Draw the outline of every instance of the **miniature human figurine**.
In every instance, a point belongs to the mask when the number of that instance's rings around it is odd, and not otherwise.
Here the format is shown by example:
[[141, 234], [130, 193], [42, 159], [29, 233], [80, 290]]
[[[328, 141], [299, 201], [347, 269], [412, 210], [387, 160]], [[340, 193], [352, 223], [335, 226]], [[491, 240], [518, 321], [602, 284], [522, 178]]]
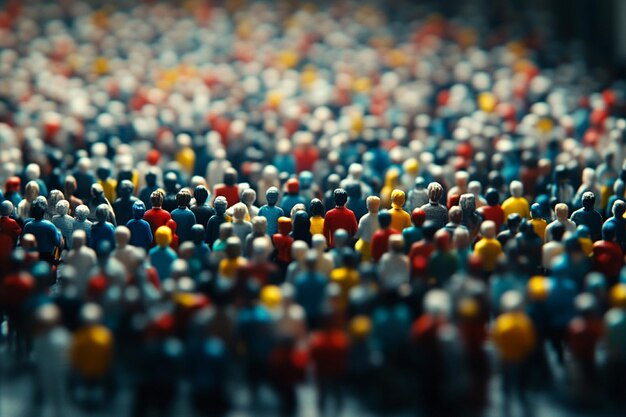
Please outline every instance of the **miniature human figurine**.
[[491, 221], [484, 221], [481, 226], [481, 230], [482, 239], [477, 242], [474, 249], [474, 253], [480, 257], [483, 270], [487, 273], [494, 271], [499, 257], [502, 253], [502, 248], [499, 241], [496, 238], [496, 234], [495, 223]]
[[86, 235], [86, 244], [91, 248], [91, 233], [92, 221], [88, 220], [89, 214], [89, 208], [85, 205], [79, 205], [75, 211], [75, 218], [73, 222], [72, 229], [72, 234], [77, 230], [83, 230]]
[[626, 193], [626, 184], [622, 181], [615, 181], [613, 188], [613, 194], [609, 197], [606, 209], [606, 217], [610, 217], [612, 207], [615, 202], [619, 200], [625, 202], [624, 197]]
[[565, 232], [565, 229], [562, 223], [557, 223], [552, 227], [551, 232], [551, 240], [543, 245], [542, 250], [542, 265], [545, 271], [550, 271], [553, 262], [556, 257], [565, 252], [565, 248], [562, 242], [563, 237]]
[[306, 204], [306, 200], [300, 195], [300, 185], [297, 179], [292, 178], [287, 181], [286, 186], [286, 192], [281, 201], [280, 206], [285, 213], [290, 213], [293, 207], [297, 204]]
[[271, 165], [265, 165], [261, 173], [261, 177], [258, 182], [257, 186], [258, 198], [258, 203], [262, 205], [267, 204], [266, 193], [269, 188], [274, 187], [278, 189], [280, 188], [280, 181], [278, 178], [279, 173], [275, 166]]
[[411, 212], [417, 208], [421, 208], [421, 207], [429, 202], [428, 194], [426, 188], [426, 183], [424, 177], [418, 176], [415, 180], [414, 186], [408, 192], [407, 204], [407, 208], [411, 210]]
[[108, 209], [107, 217], [107, 221], [115, 225], [116, 221], [114, 212], [109, 200], [104, 196], [104, 190], [100, 184], [94, 183], [91, 188], [91, 198], [88, 202], [88, 205], [90, 212], [91, 217], [90, 220], [95, 221], [96, 219], [95, 214], [96, 210], [99, 205], [103, 204], [107, 205]]
[[623, 215], [626, 213], [626, 203], [620, 200], [616, 200], [613, 204], [611, 211], [613, 216], [606, 220], [604, 224], [613, 224], [615, 228], [616, 234], [615, 238], [617, 243], [623, 251], [626, 249], [626, 220]]
[[35, 163], [29, 163], [25, 168], [24, 173], [25, 173], [24, 177], [27, 182], [33, 181], [37, 183], [39, 187], [39, 195], [44, 197], [48, 197], [48, 189], [45, 182], [41, 178], [41, 169], [39, 165]]
[[266, 196], [267, 204], [263, 206], [259, 209], [258, 215], [267, 218], [267, 232], [269, 236], [273, 236], [278, 230], [278, 219], [286, 214], [281, 207], [276, 206], [277, 200], [278, 202], [279, 193], [278, 189], [274, 187], [270, 187], [266, 192]]
[[17, 206], [17, 215], [23, 220], [27, 219], [30, 215], [30, 210], [32, 203], [35, 198], [39, 196], [39, 186], [37, 182], [33, 181], [29, 181], [26, 185], [24, 194], [24, 198], [21, 200]]
[[131, 231], [125, 226], [117, 226], [114, 235], [116, 245], [115, 249], [111, 253], [111, 257], [116, 259], [125, 267], [127, 276], [130, 276], [130, 267], [133, 263], [136, 256], [137, 247], [131, 244], [130, 245]]
[[5, 184], [5, 193], [4, 198], [12, 203], [15, 210], [22, 199], [21, 190], [21, 181], [20, 177], [14, 176], [8, 178]]
[[575, 195], [572, 201], [574, 208], [579, 209], [581, 206], [582, 197], [585, 192], [592, 192], [597, 198], [594, 208], [600, 210], [600, 203], [599, 199], [601, 195], [601, 191], [597, 184], [596, 179], [596, 174], [594, 169], [586, 166], [582, 173], [582, 182]]
[[522, 295], [514, 291], [509, 291], [502, 296], [501, 303], [502, 314], [497, 318], [493, 330], [493, 340], [504, 366], [503, 375], [505, 379], [503, 387], [507, 408], [510, 407], [511, 390], [517, 390], [522, 405], [526, 411], [529, 406], [525, 394], [525, 375], [527, 371], [524, 367], [536, 344], [536, 333], [531, 320], [524, 312]]
[[1, 264], [10, 257], [11, 253], [15, 247], [17, 240], [21, 233], [22, 229], [16, 220], [15, 220], [10, 217], [14, 211], [12, 201], [7, 200], [0, 202], [0, 264]]
[[176, 172], [171, 171], [166, 173], [164, 178], [163, 183], [165, 190], [164, 199], [162, 204], [162, 208], [170, 213], [177, 208], [178, 204], [176, 201], [176, 196], [180, 188], [178, 181], [178, 177]]
[[304, 262], [304, 269], [299, 272], [294, 279], [295, 295], [296, 302], [304, 308], [307, 324], [307, 328], [314, 330], [319, 326], [323, 310], [323, 305], [325, 298], [328, 281], [325, 275], [317, 269], [318, 257], [318, 252], [314, 250], [309, 250], [306, 254]]
[[596, 241], [593, 245], [593, 259], [595, 270], [604, 274], [611, 284], [616, 282], [624, 262], [624, 256], [620, 246], [615, 242], [616, 234], [616, 230], [614, 224], [610, 223], [606, 223], [602, 228], [602, 240]]
[[476, 207], [480, 209], [480, 208], [484, 207], [487, 203], [486, 199], [482, 195], [482, 186], [480, 182], [478, 181], [470, 181], [468, 184], [468, 192], [474, 195], [476, 203]]
[[176, 197], [178, 208], [174, 209], [171, 213], [172, 220], [176, 221], [177, 227], [177, 233], [181, 243], [191, 240], [191, 227], [196, 224], [196, 219], [194, 213], [189, 208], [191, 200], [191, 195], [187, 189], [182, 189], [177, 193]]
[[408, 256], [404, 252], [404, 240], [401, 234], [391, 234], [388, 239], [388, 243], [389, 251], [383, 254], [379, 262], [378, 266], [381, 288], [384, 290], [397, 290], [401, 285], [409, 282], [410, 276], [410, 265]]
[[233, 219], [232, 223], [234, 236], [238, 236], [241, 242], [245, 242], [246, 238], [252, 231], [252, 224], [248, 221], [245, 220], [247, 209], [244, 203], [238, 203], [232, 206], [233, 214]]
[[153, 240], [150, 224], [145, 220], [143, 218], [146, 211], [145, 206], [142, 201], [136, 201], [133, 205], [132, 209], [134, 218], [127, 222], [126, 226], [130, 231], [131, 234], [129, 244], [138, 247], [140, 247], [148, 251], [152, 244]]
[[559, 223], [564, 226], [565, 234], [572, 233], [576, 232], [576, 224], [572, 220], [568, 219], [569, 207], [564, 203], [557, 203], [554, 209], [556, 219], [547, 226], [545, 236], [545, 241], [548, 242], [552, 239], [551, 231], [553, 226]]
[[292, 220], [292, 230], [290, 234], [295, 241], [302, 241], [308, 245], [309, 247], [311, 243], [310, 222], [309, 216], [306, 211], [303, 210], [296, 212]]
[[483, 220], [479, 213], [476, 209], [476, 203], [474, 195], [475, 194], [467, 193], [460, 196], [460, 206], [463, 212], [461, 223], [467, 228], [470, 233], [470, 238], [474, 240], [478, 234], [481, 224]]
[[401, 233], [395, 229], [391, 228], [391, 214], [386, 210], [381, 210], [378, 214], [379, 229], [372, 235], [371, 246], [371, 257], [374, 262], [378, 262], [384, 254], [388, 251], [389, 239], [391, 235]]
[[454, 177], [455, 185], [448, 190], [448, 199], [446, 203], [446, 207], [451, 207], [450, 196], [455, 195], [462, 195], [468, 192], [468, 188], [469, 174], [465, 171], [457, 171]]
[[408, 253], [412, 244], [422, 239], [423, 238], [422, 227], [425, 221], [426, 216], [424, 211], [420, 208], [415, 208], [411, 214], [411, 218], [412, 226], [404, 229], [402, 232], [405, 244], [405, 253]]
[[398, 169], [393, 167], [386, 172], [385, 177], [385, 182], [380, 192], [381, 204], [382, 208], [390, 207], [391, 203], [391, 195], [394, 189], [399, 188], [399, 179], [400, 173]]
[[534, 203], [531, 207], [531, 218], [530, 223], [533, 228], [534, 232], [543, 240], [545, 240], [546, 230], [547, 226], [547, 222], [541, 216], [541, 207], [538, 203]]
[[358, 183], [361, 187], [360, 189], [363, 195], [371, 195], [372, 191], [371, 187], [363, 179], [363, 165], [356, 163], [351, 163], [348, 168], [348, 175], [340, 182], [339, 187], [346, 189], [348, 192], [348, 185], [352, 183]]
[[146, 212], [143, 217], [150, 225], [152, 235], [154, 236], [157, 229], [161, 226], [165, 226], [171, 218], [170, 213], [162, 208], [162, 206], [164, 199], [164, 195], [161, 190], [157, 190], [152, 193], [150, 197], [151, 209]]
[[556, 199], [558, 202], [567, 204], [568, 206], [572, 204], [574, 195], [574, 190], [572, 186], [569, 182], [569, 174], [567, 168], [563, 165], [557, 165], [554, 170], [555, 182], [550, 189], [550, 193], [552, 197]]
[[311, 235], [319, 234], [323, 236], [324, 218], [325, 211], [324, 206], [321, 200], [315, 198], [311, 200], [309, 207], [310, 219], [311, 226], [310, 231]]
[[145, 181], [146, 185], [140, 190], [139, 195], [139, 199], [144, 202], [145, 207], [146, 206], [150, 205], [150, 198], [151, 194], [159, 188], [157, 181], [157, 173], [152, 169], [145, 174]]
[[252, 230], [247, 236], [244, 241], [243, 250], [244, 256], [249, 257], [252, 255], [252, 251], [253, 243], [257, 238], [266, 240], [266, 242], [270, 248], [272, 244], [267, 232], [267, 219], [262, 216], [257, 216], [251, 220]]
[[465, 229], [469, 231], [466, 226], [462, 224], [463, 218], [463, 210], [458, 206], [454, 206], [449, 209], [448, 213], [449, 221], [446, 225], [443, 230], [447, 231], [449, 233], [449, 237], [452, 238], [454, 231], [459, 228]]
[[47, 220], [51, 220], [57, 213], [56, 208], [56, 204], [60, 201], [65, 199], [63, 194], [60, 190], [55, 189], [51, 190], [47, 199], [48, 207], [46, 213], [44, 217]]
[[391, 209], [389, 209], [389, 213], [392, 218], [391, 224], [391, 228], [401, 232], [404, 229], [411, 226], [411, 217], [403, 208], [405, 201], [405, 193], [398, 189], [394, 189], [391, 194]]
[[594, 242], [600, 239], [603, 220], [602, 216], [598, 211], [594, 209], [596, 197], [592, 192], [585, 192], [582, 197], [582, 207], [574, 212], [571, 217], [571, 221], [575, 223], [577, 226], [584, 225], [589, 228], [591, 238]]
[[208, 189], [202, 185], [197, 185], [194, 190], [193, 196], [195, 200], [195, 203], [191, 210], [194, 214], [196, 219], [196, 223], [201, 225], [206, 226], [211, 216], [215, 215], [215, 210], [210, 206], [208, 205], [209, 193]]
[[210, 258], [211, 264], [217, 267], [220, 261], [226, 257], [225, 253], [226, 243], [227, 239], [233, 236], [233, 227], [231, 222], [225, 222], [219, 225], [218, 237], [210, 248], [212, 252]]
[[302, 241], [294, 241], [291, 248], [291, 254], [292, 260], [288, 266], [286, 271], [285, 282], [293, 284], [297, 275], [304, 270], [305, 266], [305, 259], [307, 252], [309, 249], [308, 245]]
[[33, 202], [31, 206], [30, 214], [33, 220], [25, 224], [22, 231], [22, 235], [32, 234], [36, 238], [37, 250], [39, 253], [39, 259], [47, 262], [51, 264], [55, 262], [58, 256], [58, 252], [62, 245], [62, 235], [50, 221], [44, 219], [44, 215], [47, 209], [47, 203], [45, 197], [37, 197]]
[[120, 182], [118, 189], [119, 196], [112, 204], [118, 224], [124, 225], [133, 218], [132, 211], [133, 204], [140, 200], [132, 195], [134, 187], [132, 182], [128, 180], [124, 180]]
[[247, 208], [246, 219], [244, 220], [249, 221], [258, 215], [259, 208], [254, 205], [256, 201], [257, 197], [256, 191], [251, 188], [247, 188], [242, 191], [241, 196], [241, 202], [245, 204]]
[[353, 212], [345, 207], [347, 200], [347, 192], [344, 190], [339, 188], [334, 191], [335, 208], [327, 212], [324, 221], [324, 235], [327, 239], [329, 248], [333, 248], [334, 246], [333, 240], [334, 236], [334, 232], [340, 228], [346, 230], [346, 231], [351, 239], [357, 232], [357, 223]]
[[222, 184], [218, 184], [214, 186], [214, 190], [213, 197], [214, 201], [217, 197], [221, 196], [225, 197], [229, 207], [241, 201], [240, 200], [238, 181], [237, 171], [232, 168], [227, 168], [224, 175]]
[[61, 233], [63, 237], [64, 241], [66, 247], [70, 247], [71, 243], [71, 235], [73, 231], [73, 227], [74, 219], [69, 215], [70, 203], [66, 200], [60, 200], [56, 205], [57, 215], [53, 216], [51, 221], [57, 228]]
[[346, 191], [348, 194], [348, 200], [346, 204], [346, 207], [354, 212], [357, 223], [361, 218], [361, 217], [367, 213], [367, 208], [365, 199], [362, 198], [361, 187], [360, 183], [356, 182], [353, 182], [348, 184]]
[[220, 277], [231, 279], [236, 277], [239, 269], [243, 267], [247, 262], [245, 258], [241, 256], [242, 249], [240, 239], [236, 236], [231, 236], [226, 240], [225, 253], [226, 257], [219, 262], [218, 273]]
[[80, 158], [77, 163], [77, 168], [74, 172], [73, 176], [75, 177], [77, 184], [76, 196], [84, 202], [90, 198], [90, 192], [92, 185], [98, 181], [92, 172], [91, 161], [87, 158]]
[[117, 194], [116, 192], [118, 184], [117, 180], [111, 177], [111, 169], [108, 165], [99, 167], [96, 170], [96, 175], [98, 179], [98, 184], [103, 187], [105, 197], [110, 201], [115, 201]]
[[434, 236], [438, 230], [433, 222], [427, 220], [422, 227], [423, 239], [414, 243], [411, 247], [408, 254], [411, 264], [411, 271], [412, 277], [420, 277], [424, 278], [427, 271], [427, 262], [435, 248]]
[[449, 235], [445, 230], [439, 230], [435, 235], [435, 249], [430, 256], [428, 263], [428, 267], [427, 274], [430, 279], [434, 278], [436, 283], [441, 286], [446, 286], [453, 275], [455, 274], [459, 267], [459, 260], [456, 253], [452, 249], [451, 244], [452, 240]]
[[155, 233], [155, 238], [156, 246], [149, 250], [149, 258], [152, 265], [157, 271], [160, 282], [162, 282], [171, 277], [171, 271], [172, 264], [178, 257], [175, 251], [169, 247], [172, 237], [172, 231], [166, 226], [159, 226]]
[[324, 202], [325, 211], [327, 212], [331, 210], [335, 207], [334, 196], [334, 190], [338, 188], [340, 183], [340, 178], [338, 174], [332, 173], [334, 174], [329, 175], [326, 181], [326, 187], [327, 191], [324, 194], [323, 202]]
[[420, 208], [426, 213], [426, 221], [431, 221], [437, 229], [443, 228], [448, 220], [448, 209], [439, 202], [443, 194], [443, 188], [438, 182], [433, 182], [428, 185], [427, 191], [428, 193], [429, 202]]
[[97, 221], [91, 226], [91, 247], [97, 251], [99, 245], [103, 242], [109, 242], [111, 250], [115, 247], [115, 241], [114, 236], [115, 226], [108, 222], [107, 219], [109, 211], [109, 207], [105, 204], [101, 204], [96, 209], [96, 217]]
[[486, 205], [482, 206], [479, 210], [482, 217], [486, 220], [490, 220], [494, 222], [496, 226], [496, 230], [498, 233], [500, 232], [505, 219], [504, 218], [504, 211], [499, 203], [499, 195], [496, 189], [492, 188], [487, 190], [485, 197], [486, 201]]
[[291, 249], [294, 239], [289, 234], [291, 230], [291, 220], [287, 217], [280, 217], [278, 220], [278, 232], [272, 235], [272, 239], [276, 252], [276, 261], [284, 276], [288, 265], [292, 260], [291, 253]]
[[166, 227], [170, 229], [172, 234], [172, 238], [170, 244], [170, 248], [171, 248], [177, 252], [180, 245], [180, 239], [177, 233], [178, 224], [172, 219], [171, 219], [166, 223]]
[[502, 207], [504, 213], [505, 221], [507, 220], [509, 215], [515, 213], [519, 214], [522, 218], [522, 219], [526, 219], [530, 218], [530, 213], [528, 201], [523, 197], [523, 184], [519, 181], [512, 181], [510, 185], [510, 190], [511, 196], [503, 202]]
[[217, 239], [219, 235], [220, 224], [229, 221], [225, 213], [228, 206], [228, 203], [224, 197], [220, 196], [214, 200], [214, 207], [216, 214], [212, 216], [207, 224], [206, 229], [207, 236], [206, 241], [210, 248], [213, 249], [213, 244]]
[[318, 254], [318, 259], [316, 269], [326, 277], [328, 277], [330, 273], [334, 266], [333, 258], [331, 253], [325, 251], [326, 249], [326, 239], [321, 235], [314, 235], [312, 238], [312, 247]]
[[231, 167], [231, 162], [226, 159], [226, 153], [223, 148], [219, 148], [214, 151], [213, 155], [213, 159], [207, 166], [206, 175], [208, 184], [211, 186], [215, 186], [224, 179], [224, 175], [227, 169]]
[[70, 204], [70, 215], [73, 215], [75, 210], [79, 205], [83, 204], [82, 200], [75, 196], [75, 193], [77, 188], [76, 179], [70, 175], [66, 175], [64, 183], [64, 188], [63, 192], [66, 199]]

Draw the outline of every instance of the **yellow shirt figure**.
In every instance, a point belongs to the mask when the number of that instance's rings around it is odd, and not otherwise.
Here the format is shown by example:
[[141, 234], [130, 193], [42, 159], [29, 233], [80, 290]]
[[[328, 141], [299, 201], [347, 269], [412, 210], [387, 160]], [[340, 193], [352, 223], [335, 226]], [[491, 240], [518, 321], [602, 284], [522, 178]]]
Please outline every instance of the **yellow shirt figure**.
[[344, 267], [340, 267], [335, 269], [331, 271], [330, 278], [331, 282], [337, 283], [339, 286], [341, 291], [340, 298], [340, 307], [343, 309], [347, 307], [349, 294], [350, 290], [358, 284], [360, 280], [360, 275], [357, 269], [353, 268]]
[[391, 195], [393, 191], [399, 185], [399, 181], [400, 173], [398, 169], [391, 167], [387, 172], [385, 176], [385, 183], [380, 192], [381, 206], [384, 207], [389, 207], [391, 203]]
[[504, 220], [507, 224], [509, 215], [515, 213], [519, 214], [523, 218], [530, 219], [530, 213], [529, 204], [527, 200], [523, 197], [523, 187], [521, 182], [517, 181], [512, 181], [510, 186], [510, 190], [511, 196], [503, 202], [502, 207], [504, 214]]
[[234, 278], [236, 273], [240, 268], [246, 264], [245, 258], [241, 257], [238, 257], [234, 259], [226, 258], [221, 260], [219, 264], [219, 275], [229, 278]]
[[109, 371], [113, 354], [113, 336], [109, 329], [101, 325], [90, 325], [76, 331], [73, 336], [70, 351], [70, 360], [73, 368], [86, 378], [98, 378], [103, 376]]
[[405, 193], [398, 189], [394, 189], [391, 194], [391, 208], [389, 212], [391, 216], [391, 222], [390, 226], [391, 228], [401, 232], [405, 228], [411, 226], [411, 218], [409, 214], [402, 208], [405, 202]]
[[312, 235], [319, 234], [323, 234], [324, 220], [324, 218], [320, 216], [312, 216], [310, 219], [310, 232]]
[[533, 218], [533, 219], [529, 221], [532, 226], [534, 231], [541, 239], [545, 241], [545, 232], [547, 227], [547, 223], [544, 219], [538, 218]]
[[532, 352], [536, 343], [536, 336], [534, 327], [532, 322], [526, 314], [522, 312], [511, 312], [500, 315], [497, 319], [493, 331], [493, 340], [499, 352], [502, 359], [507, 362], [520, 362], [527, 358]]
[[105, 197], [111, 202], [115, 201], [116, 197], [116, 192], [117, 182], [114, 178], [109, 178], [105, 180], [98, 180], [98, 183], [102, 186], [104, 193]]
[[487, 272], [492, 272], [495, 268], [497, 264], [499, 256], [502, 254], [502, 250], [500, 242], [496, 238], [496, 227], [494, 221], [486, 220], [481, 225], [481, 233], [483, 237], [480, 241], [477, 242], [474, 248], [474, 253], [480, 257], [483, 269]]

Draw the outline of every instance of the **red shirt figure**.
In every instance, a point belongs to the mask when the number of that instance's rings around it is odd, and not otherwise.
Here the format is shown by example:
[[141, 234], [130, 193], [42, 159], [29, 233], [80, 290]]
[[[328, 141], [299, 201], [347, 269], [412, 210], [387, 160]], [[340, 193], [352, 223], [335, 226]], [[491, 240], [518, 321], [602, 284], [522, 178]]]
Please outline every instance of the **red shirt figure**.
[[334, 247], [333, 238], [335, 231], [339, 229], [343, 229], [347, 231], [351, 239], [354, 236], [357, 230], [358, 225], [354, 213], [349, 209], [345, 207], [347, 200], [347, 192], [340, 188], [334, 191], [335, 208], [327, 212], [325, 217], [324, 224], [323, 233], [326, 238], [330, 248]]
[[619, 245], [615, 241], [616, 230], [612, 223], [605, 223], [602, 229], [603, 240], [600, 240], [594, 243], [592, 251], [595, 270], [601, 272], [608, 278], [614, 282], [619, 275], [621, 267], [623, 266], [623, 254]]
[[0, 260], [5, 260], [9, 258], [12, 251], [15, 247], [18, 238], [22, 231], [22, 229], [16, 221], [8, 216], [14, 211], [13, 205], [9, 200], [0, 203]]
[[167, 221], [166, 226], [171, 229], [172, 235], [172, 239], [169, 245], [173, 250], [178, 251], [179, 245], [179, 238], [176, 232], [177, 228], [177, 226], [176, 222], [172, 219], [171, 219]]
[[372, 237], [371, 248], [372, 259], [377, 263], [383, 255], [388, 251], [388, 245], [389, 237], [394, 234], [399, 234], [400, 232], [394, 229], [390, 228], [391, 216], [387, 210], [381, 210], [378, 214], [378, 218], [380, 229], [374, 233]]
[[147, 221], [150, 225], [151, 231], [154, 237], [157, 229], [161, 226], [165, 226], [170, 219], [171, 221], [171, 216], [169, 212], [161, 208], [164, 200], [164, 195], [162, 191], [158, 190], [152, 193], [150, 197], [152, 208], [145, 213], [143, 219]]
[[240, 201], [239, 188], [237, 182], [237, 171], [232, 168], [228, 168], [224, 175], [224, 183], [215, 185], [214, 189], [213, 202], [217, 196], [221, 196], [225, 197], [227, 201], [229, 208]]
[[423, 227], [423, 232], [424, 238], [421, 240], [413, 244], [409, 252], [409, 258], [411, 266], [411, 277], [424, 276], [427, 271], [428, 261], [432, 253], [435, 249], [434, 236], [437, 230], [435, 224], [430, 221], [426, 221]]
[[280, 217], [278, 220], [278, 232], [272, 236], [272, 240], [277, 253], [276, 258], [280, 263], [287, 264], [292, 261], [291, 253], [291, 249], [294, 239], [289, 234], [291, 230], [291, 219], [287, 217]]
[[480, 208], [480, 212], [484, 220], [490, 220], [494, 222], [496, 226], [497, 233], [499, 233], [504, 222], [504, 211], [499, 203], [499, 196], [498, 191], [492, 188], [487, 191], [485, 197], [487, 201], [487, 205]]
[[313, 333], [310, 344], [310, 353], [317, 379], [321, 382], [336, 379], [342, 378], [346, 372], [347, 367], [348, 338], [345, 332], [337, 328], [326, 325], [326, 328]]
[[313, 137], [308, 133], [303, 132], [296, 137], [296, 145], [293, 151], [296, 167], [296, 172], [299, 173], [303, 171], [313, 171], [315, 162], [316, 162], [319, 156], [319, 152], [313, 144]]

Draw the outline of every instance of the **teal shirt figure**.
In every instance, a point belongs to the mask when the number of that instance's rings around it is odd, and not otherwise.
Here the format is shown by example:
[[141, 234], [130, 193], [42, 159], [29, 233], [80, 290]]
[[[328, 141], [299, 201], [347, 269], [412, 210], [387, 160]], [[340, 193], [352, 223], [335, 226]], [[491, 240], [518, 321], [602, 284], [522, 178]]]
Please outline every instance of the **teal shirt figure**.
[[258, 215], [267, 218], [267, 235], [272, 236], [278, 232], [278, 218], [284, 216], [284, 210], [280, 207], [276, 206], [278, 199], [278, 195], [279, 193], [277, 187], [270, 187], [266, 192], [266, 198], [268, 203], [262, 206], [259, 210]]

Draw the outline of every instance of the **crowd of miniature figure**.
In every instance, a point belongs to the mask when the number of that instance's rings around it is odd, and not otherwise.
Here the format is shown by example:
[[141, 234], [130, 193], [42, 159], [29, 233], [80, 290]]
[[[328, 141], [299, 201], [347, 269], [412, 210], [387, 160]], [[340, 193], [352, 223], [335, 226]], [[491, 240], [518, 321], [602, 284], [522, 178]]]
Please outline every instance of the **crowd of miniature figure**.
[[233, 385], [243, 389], [253, 411], [261, 390], [274, 393], [276, 413], [293, 414], [298, 408], [297, 386], [312, 383], [320, 409], [340, 409], [347, 395], [368, 409], [415, 408], [428, 415], [480, 415], [489, 404], [489, 379], [500, 376], [505, 404], [532, 410], [529, 389], [562, 390], [573, 404], [620, 406], [626, 397], [626, 204], [625, 200], [626, 84], [598, 84], [577, 60], [543, 70], [536, 50], [500, 35], [485, 42], [481, 30], [433, 15], [389, 22], [380, 9], [356, 4], [290, 9], [287, 5], [187, 2], [184, 7], [141, 3], [125, 9], [95, 9], [84, 3], [29, 5], [8, 1], [0, 13], [0, 253], [0, 354], [18, 366], [32, 364], [35, 399], [62, 416], [67, 407], [102, 407], [124, 388], [132, 391], [131, 415], [167, 415], [182, 394], [199, 414], [220, 415], [243, 406], [233, 399]]

